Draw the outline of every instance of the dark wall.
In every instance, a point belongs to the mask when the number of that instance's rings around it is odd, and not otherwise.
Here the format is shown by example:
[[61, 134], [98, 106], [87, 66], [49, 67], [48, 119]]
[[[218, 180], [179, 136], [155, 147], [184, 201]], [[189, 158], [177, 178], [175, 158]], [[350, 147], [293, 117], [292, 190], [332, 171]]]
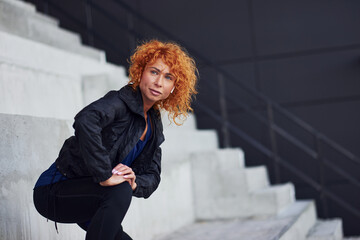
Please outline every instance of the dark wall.
[[[292, 1], [284, 0], [268, 1], [264, 0], [240, 1], [139, 1], [125, 1], [131, 3], [144, 15], [177, 37], [193, 49], [227, 71], [237, 79], [262, 92], [292, 112], [359, 156], [360, 128], [357, 123], [360, 119], [360, 43], [360, 2], [355, 0], [349, 1], [322, 0], [318, 1]], [[202, 68], [200, 91], [210, 82], [216, 83], [216, 79], [206, 68]], [[136, 27], [140, 29], [147, 28], [139, 23]], [[198, 116], [200, 123], [202, 116]]]
[[[271, 145], [268, 128], [263, 123], [250, 117], [250, 113], [245, 113], [242, 104], [249, 104], [252, 112], [267, 117], [266, 113], [260, 101], [238, 86], [243, 83], [271, 98], [292, 113], [360, 157], [360, 110], [360, 1], [356, 0], [275, 0], [271, 1], [263, 0], [202, 1], [128, 0], [122, 1], [137, 11], [141, 16], [133, 15], [116, 0], [106, 1], [93, 1], [96, 6], [92, 6], [92, 34], [87, 34], [84, 1], [63, 0], [60, 5], [57, 1], [30, 0], [38, 6], [38, 9], [61, 19], [61, 26], [80, 32], [84, 43], [106, 50], [108, 60], [120, 64], [127, 65], [126, 61], [139, 40], [154, 38], [176, 40], [186, 46], [191, 54], [195, 55], [200, 71], [200, 76], [198, 101], [206, 104], [217, 113], [220, 113], [218, 75], [206, 62], [208, 61], [226, 71], [230, 75], [224, 78], [227, 109], [229, 121], [266, 146]], [[356, 226], [360, 221], [333, 201], [321, 199], [321, 192], [315, 190], [281, 166], [279, 177], [280, 182], [291, 181], [296, 183], [297, 198], [316, 198], [318, 205], [318, 210], [321, 217], [343, 217], [345, 231], [347, 235], [360, 233]], [[321, 169], [318, 162], [310, 158], [278, 136], [278, 145], [282, 147], [281, 154], [288, 156], [287, 161], [307, 172], [312, 179], [320, 182], [319, 175]], [[337, 175], [332, 170], [326, 169], [325, 185], [335, 193], [346, 198], [360, 211], [358, 194], [359, 190]], [[272, 182], [276, 182], [274, 165], [270, 159], [232, 132], [230, 136], [231, 146], [239, 146], [245, 149], [247, 165], [266, 164], [270, 170]], [[316, 144], [312, 136], [275, 113], [275, 119], [297, 137], [313, 147]], [[216, 128], [221, 138], [221, 125], [197, 106], [195, 110], [199, 128]], [[344, 162], [337, 163], [345, 167], [351, 176], [359, 179], [358, 171], [352, 171], [355, 167]], [[128, 34], [127, 26], [136, 34]], [[335, 160], [339, 159], [335, 153], [331, 155]], [[149, 26], [149, 20], [158, 27]], [[70, 13], [72, 19], [66, 17]], [[103, 14], [105, 8], [107, 13]]]

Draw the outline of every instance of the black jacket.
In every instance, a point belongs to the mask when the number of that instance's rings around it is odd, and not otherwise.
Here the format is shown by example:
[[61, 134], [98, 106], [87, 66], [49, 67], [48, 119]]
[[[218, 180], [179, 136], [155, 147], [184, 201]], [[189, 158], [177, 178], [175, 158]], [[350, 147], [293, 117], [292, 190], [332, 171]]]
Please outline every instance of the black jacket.
[[[60, 172], [69, 178], [91, 176], [95, 182], [100, 182], [106, 180], [112, 176], [112, 169], [126, 157], [139, 140], [145, 129], [146, 124], [143, 111], [143, 104], [140, 90], [134, 91], [130, 86], [126, 86], [117, 91], [111, 91], [102, 98], [88, 105], [75, 116], [75, 121], [73, 125], [75, 132], [75, 136], [70, 137], [65, 141], [63, 146], [56, 161], [56, 165]], [[136, 179], [137, 187], [132, 195], [147, 198], [156, 190], [160, 181], [161, 165], [161, 150], [160, 145], [164, 140], [162, 123], [159, 112], [152, 108], [147, 112], [150, 117], [152, 126], [152, 135], [141, 153], [134, 161], [131, 166], [136, 175]]]

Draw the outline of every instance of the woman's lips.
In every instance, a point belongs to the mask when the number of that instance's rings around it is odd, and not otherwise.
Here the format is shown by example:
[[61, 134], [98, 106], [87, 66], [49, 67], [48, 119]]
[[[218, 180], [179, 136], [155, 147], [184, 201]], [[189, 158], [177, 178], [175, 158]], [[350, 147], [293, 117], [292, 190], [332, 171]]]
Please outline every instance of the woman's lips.
[[150, 89], [150, 91], [153, 95], [158, 96], [162, 93], [153, 89]]

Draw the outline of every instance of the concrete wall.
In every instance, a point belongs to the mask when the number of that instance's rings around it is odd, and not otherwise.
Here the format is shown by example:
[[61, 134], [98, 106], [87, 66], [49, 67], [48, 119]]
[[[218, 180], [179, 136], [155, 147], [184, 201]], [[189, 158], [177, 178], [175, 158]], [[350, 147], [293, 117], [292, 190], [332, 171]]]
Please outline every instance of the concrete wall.
[[42, 119], [34, 117], [15, 115], [0, 114], [0, 153], [0, 199], [2, 207], [0, 209], [1, 220], [0, 229], [0, 239], [83, 239], [84, 233], [75, 226], [66, 225], [60, 227], [60, 234], [57, 236], [53, 223], [47, 221], [37, 213], [34, 207], [32, 197], [32, 189], [39, 175], [57, 156], [59, 147], [62, 145], [63, 141], [71, 132], [68, 122], [51, 119]]

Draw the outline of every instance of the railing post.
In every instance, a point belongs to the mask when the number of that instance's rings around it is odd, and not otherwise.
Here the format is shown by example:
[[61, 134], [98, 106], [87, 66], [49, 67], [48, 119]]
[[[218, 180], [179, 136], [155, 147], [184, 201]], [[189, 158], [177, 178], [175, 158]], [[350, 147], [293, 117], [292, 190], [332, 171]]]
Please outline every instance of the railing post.
[[325, 174], [324, 176], [325, 168], [324, 170], [325, 163], [324, 165], [323, 151], [321, 145], [321, 140], [318, 134], [316, 134], [315, 137], [315, 147], [317, 154], [318, 166], [320, 182], [320, 187], [319, 192], [320, 190], [320, 196], [321, 206], [323, 214], [324, 217], [328, 217], [328, 205], [326, 195], [324, 194], [325, 184]]
[[218, 73], [217, 78], [218, 78], [219, 94], [219, 98], [220, 108], [222, 120], [221, 130], [223, 139], [223, 145], [225, 148], [230, 147], [230, 137], [227, 125], [228, 119], [227, 108], [225, 94], [225, 84], [223, 75], [220, 73]]
[[84, 7], [86, 19], [87, 35], [88, 39], [88, 43], [90, 46], [94, 46], [94, 37], [92, 31], [93, 33], [93, 22], [92, 11], [91, 7], [89, 3], [90, 0], [83, 0]]
[[273, 154], [272, 158], [273, 162], [273, 166], [275, 178], [275, 183], [280, 183], [281, 181], [280, 171], [278, 157], [278, 150], [277, 146], [276, 135], [273, 127], [274, 123], [274, 116], [272, 104], [269, 102], [267, 102], [266, 108], [267, 112], [268, 122], [269, 135], [272, 153]]

